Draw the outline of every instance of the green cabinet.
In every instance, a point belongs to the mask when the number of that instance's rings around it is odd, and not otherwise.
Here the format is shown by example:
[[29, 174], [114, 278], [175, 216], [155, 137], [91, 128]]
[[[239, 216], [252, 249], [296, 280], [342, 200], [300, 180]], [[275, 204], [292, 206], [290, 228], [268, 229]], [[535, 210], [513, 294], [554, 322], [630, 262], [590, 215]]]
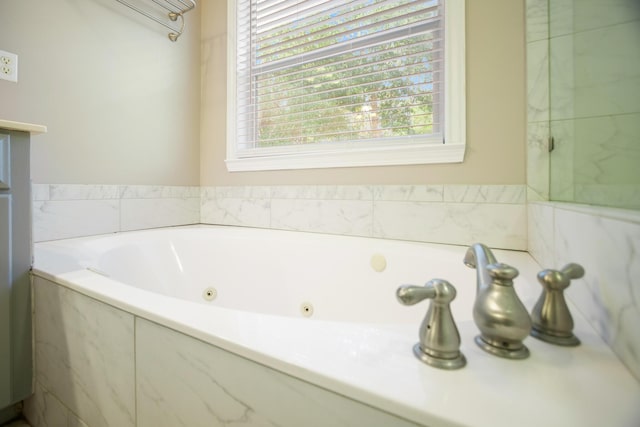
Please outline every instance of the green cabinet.
[[32, 349], [30, 286], [29, 274], [31, 263], [31, 209], [29, 161], [30, 133], [21, 131], [0, 129], [0, 410], [24, 399], [32, 393], [33, 364]]

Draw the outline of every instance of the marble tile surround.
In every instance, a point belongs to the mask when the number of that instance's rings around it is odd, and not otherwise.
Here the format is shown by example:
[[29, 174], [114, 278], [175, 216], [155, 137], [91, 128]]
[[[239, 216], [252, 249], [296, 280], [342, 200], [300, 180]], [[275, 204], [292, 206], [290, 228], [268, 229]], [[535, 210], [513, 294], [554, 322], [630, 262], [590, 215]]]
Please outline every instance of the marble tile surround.
[[32, 184], [33, 210], [33, 238], [35, 242], [157, 227], [192, 224], [200, 222], [200, 187], [166, 186], [121, 185]]
[[34, 184], [33, 189], [34, 242], [157, 227], [200, 223], [267, 228], [455, 244], [471, 244], [479, 240], [497, 248], [522, 250], [526, 249], [526, 200], [525, 187], [521, 185], [437, 185], [333, 186], [273, 186], [189, 187], [87, 185], [58, 185]]
[[526, 200], [525, 185], [406, 185], [359, 186], [202, 187], [201, 223], [269, 228], [301, 231], [453, 244], [471, 244], [479, 240], [495, 248], [524, 250], [526, 246]]
[[140, 427], [209, 426], [243, 426], [322, 427], [326, 426], [417, 427], [416, 424], [276, 371], [155, 323], [133, 315], [36, 276], [34, 283], [37, 352], [37, 365], [35, 394], [25, 402], [25, 415], [33, 427], [65, 427], [136, 426]]
[[34, 301], [34, 322], [36, 394], [27, 401], [25, 412], [30, 422], [36, 426], [61, 425], [89, 425], [93, 427], [123, 426], [135, 426], [135, 416], [134, 319], [132, 315], [60, 286], [54, 286], [43, 278], [33, 277]]
[[265, 367], [151, 322], [138, 318], [136, 322], [138, 427], [235, 425], [250, 426], [304, 426], [314, 427], [335, 426], [408, 427], [417, 425], [368, 406], [346, 399], [328, 391]]

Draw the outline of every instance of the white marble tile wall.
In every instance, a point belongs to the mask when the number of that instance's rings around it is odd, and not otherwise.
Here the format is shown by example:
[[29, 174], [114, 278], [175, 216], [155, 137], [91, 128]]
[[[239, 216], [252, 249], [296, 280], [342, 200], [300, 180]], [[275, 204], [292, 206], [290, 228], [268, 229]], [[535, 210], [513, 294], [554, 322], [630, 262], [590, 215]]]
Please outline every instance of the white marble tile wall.
[[200, 219], [200, 187], [123, 185], [84, 185], [32, 184], [33, 206], [33, 236], [35, 242], [50, 240], [157, 227], [199, 223]]
[[24, 408], [23, 412], [32, 427], [56, 426], [63, 427], [88, 427], [88, 425], [83, 421], [72, 411], [47, 390], [36, 380], [34, 387], [35, 387], [34, 395], [24, 402]]
[[335, 426], [408, 427], [414, 424], [273, 370], [151, 322], [136, 318], [136, 331], [137, 402], [139, 427], [177, 426], [221, 426], [225, 425], [260, 426], [305, 426], [314, 427]]
[[302, 231], [455, 244], [470, 244], [480, 241], [497, 248], [525, 250], [526, 246], [526, 191], [524, 185], [408, 185], [366, 186], [285, 186], [263, 187], [202, 187], [201, 223], [246, 226]]
[[34, 285], [37, 362], [35, 394], [25, 402], [25, 415], [33, 427], [65, 427], [136, 426], [140, 427], [209, 426], [243, 426], [322, 427], [326, 426], [417, 427], [415, 424], [240, 357], [196, 339], [117, 309], [36, 276]]
[[36, 380], [38, 384], [36, 395], [28, 401], [26, 415], [34, 426], [63, 425], [67, 424], [51, 424], [52, 420], [66, 420], [81, 426], [80, 420], [93, 427], [123, 426], [135, 426], [134, 317], [129, 314], [63, 287], [55, 285], [35, 276], [33, 281], [34, 297], [34, 325]]
[[157, 227], [201, 223], [257, 227], [457, 244], [469, 244], [480, 240], [496, 248], [521, 249], [526, 248], [526, 200], [525, 187], [520, 185], [432, 185], [346, 186], [274, 186], [192, 187], [91, 185], [61, 185], [33, 184], [33, 216], [34, 242]]
[[529, 204], [529, 253], [545, 268], [559, 269], [570, 262], [577, 262], [587, 270], [585, 277], [574, 282], [567, 291], [567, 295], [638, 380], [640, 380], [640, 297], [640, 230], [640, 212], [563, 203], [539, 202]]

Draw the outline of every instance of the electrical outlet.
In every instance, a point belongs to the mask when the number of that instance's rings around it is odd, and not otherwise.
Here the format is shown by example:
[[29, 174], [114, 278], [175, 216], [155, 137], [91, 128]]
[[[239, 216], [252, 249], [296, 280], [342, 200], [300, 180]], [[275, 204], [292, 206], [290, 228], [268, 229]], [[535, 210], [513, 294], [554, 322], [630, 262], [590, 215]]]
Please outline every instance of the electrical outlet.
[[12, 53], [0, 50], [0, 79], [16, 82], [18, 81], [18, 56]]

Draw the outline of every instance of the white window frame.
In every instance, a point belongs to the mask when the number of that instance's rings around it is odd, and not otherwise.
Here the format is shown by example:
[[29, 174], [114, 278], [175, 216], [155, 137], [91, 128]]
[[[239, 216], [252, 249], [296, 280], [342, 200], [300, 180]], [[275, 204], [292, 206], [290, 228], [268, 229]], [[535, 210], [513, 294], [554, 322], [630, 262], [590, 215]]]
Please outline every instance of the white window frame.
[[465, 0], [445, 0], [445, 62], [444, 127], [442, 144], [430, 141], [391, 145], [379, 145], [368, 143], [342, 144], [338, 146], [320, 147], [316, 150], [300, 152], [293, 149], [261, 154], [258, 148], [252, 157], [239, 157], [237, 151], [236, 118], [237, 111], [236, 96], [236, 0], [227, 0], [227, 120], [226, 124], [227, 148], [226, 166], [229, 171], [251, 171], [373, 166], [449, 163], [461, 163], [464, 159], [466, 141], [465, 30]]

